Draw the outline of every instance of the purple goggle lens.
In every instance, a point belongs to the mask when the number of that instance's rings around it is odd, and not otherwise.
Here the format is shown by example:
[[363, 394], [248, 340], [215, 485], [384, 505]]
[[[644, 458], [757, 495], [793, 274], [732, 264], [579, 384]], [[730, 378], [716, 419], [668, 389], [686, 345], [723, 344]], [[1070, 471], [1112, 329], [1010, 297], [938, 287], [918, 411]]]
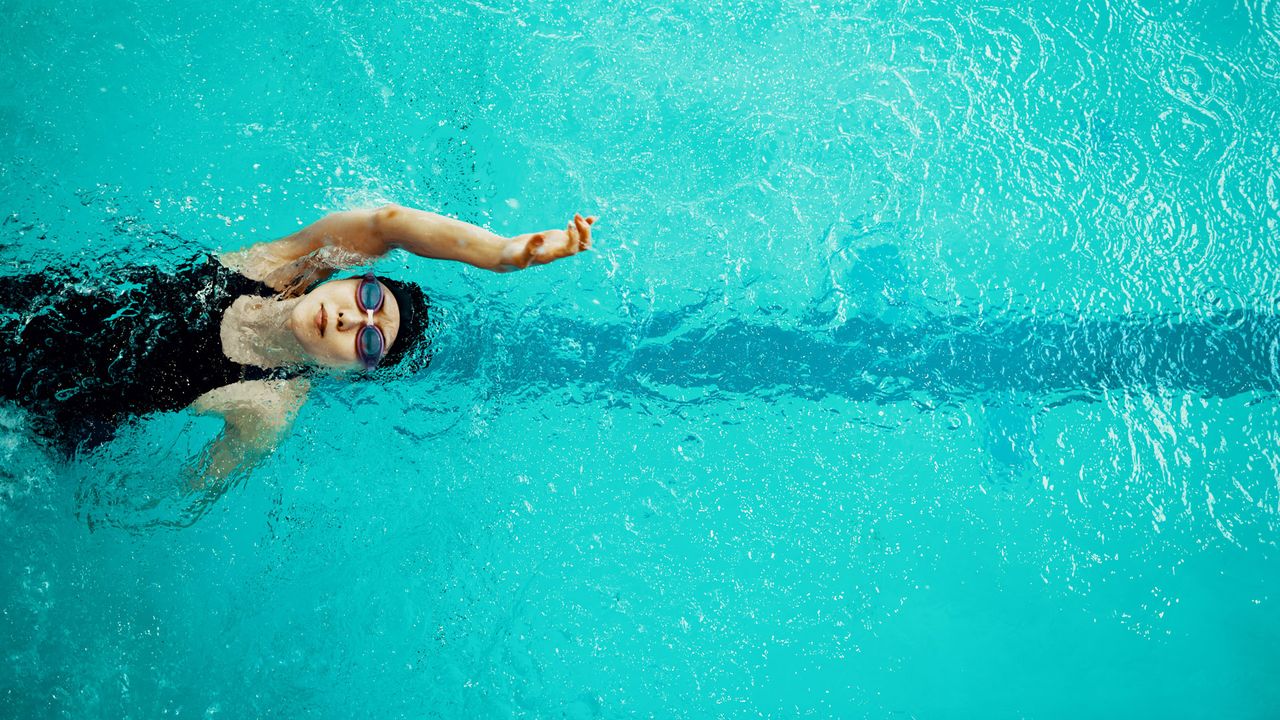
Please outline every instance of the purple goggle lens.
[[358, 286], [356, 296], [358, 308], [366, 314], [365, 324], [356, 335], [356, 353], [359, 360], [366, 370], [373, 370], [381, 360], [386, 350], [386, 341], [382, 332], [373, 322], [373, 314], [383, 306], [385, 297], [382, 287], [371, 272], [365, 275]]

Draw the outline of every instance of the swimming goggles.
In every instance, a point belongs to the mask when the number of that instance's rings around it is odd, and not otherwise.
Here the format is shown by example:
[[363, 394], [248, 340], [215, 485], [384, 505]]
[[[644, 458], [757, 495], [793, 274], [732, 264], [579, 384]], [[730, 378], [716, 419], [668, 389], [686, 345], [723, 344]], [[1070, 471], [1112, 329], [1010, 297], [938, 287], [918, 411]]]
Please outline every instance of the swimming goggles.
[[364, 326], [357, 332], [355, 341], [357, 358], [366, 370], [371, 370], [377, 367], [387, 349], [386, 339], [382, 332], [374, 323], [373, 315], [382, 307], [385, 301], [385, 295], [381, 285], [376, 279], [373, 273], [369, 272], [362, 279], [357, 288], [356, 295], [357, 305], [362, 313], [366, 315]]

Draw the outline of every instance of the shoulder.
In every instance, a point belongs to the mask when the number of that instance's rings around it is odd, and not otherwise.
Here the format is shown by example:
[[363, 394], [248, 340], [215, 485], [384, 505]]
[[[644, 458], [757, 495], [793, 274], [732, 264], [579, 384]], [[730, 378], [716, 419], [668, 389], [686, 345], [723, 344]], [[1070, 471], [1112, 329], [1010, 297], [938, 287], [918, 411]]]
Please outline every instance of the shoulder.
[[279, 294], [279, 289], [262, 280], [253, 273], [246, 272], [241, 260], [230, 253], [218, 253], [210, 252], [192, 260], [191, 266], [194, 279], [217, 287], [219, 291], [233, 296], [274, 296]]
[[309, 381], [305, 378], [242, 381], [213, 389], [199, 396], [192, 404], [192, 409], [201, 414], [218, 414], [228, 419], [252, 417], [269, 421], [285, 421], [293, 415], [305, 400], [310, 387]]
[[253, 252], [261, 246], [252, 246], [240, 250], [217, 253], [210, 256], [221, 266], [253, 280], [261, 281], [270, 271], [264, 270], [260, 252]]
[[199, 414], [216, 414], [225, 420], [225, 437], [252, 447], [269, 450], [290, 427], [304, 399], [309, 385], [304, 379], [288, 380], [266, 380], [239, 382], [210, 391], [201, 396], [191, 405]]

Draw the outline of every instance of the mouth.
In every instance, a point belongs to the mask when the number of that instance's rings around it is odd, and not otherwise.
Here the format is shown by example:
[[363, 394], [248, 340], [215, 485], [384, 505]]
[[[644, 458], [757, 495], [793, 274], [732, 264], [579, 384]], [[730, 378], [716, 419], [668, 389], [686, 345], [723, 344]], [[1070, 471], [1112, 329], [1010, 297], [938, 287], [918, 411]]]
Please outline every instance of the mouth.
[[316, 314], [315, 323], [319, 331], [320, 336], [324, 337], [328, 317], [327, 312], [322, 303], [320, 309]]

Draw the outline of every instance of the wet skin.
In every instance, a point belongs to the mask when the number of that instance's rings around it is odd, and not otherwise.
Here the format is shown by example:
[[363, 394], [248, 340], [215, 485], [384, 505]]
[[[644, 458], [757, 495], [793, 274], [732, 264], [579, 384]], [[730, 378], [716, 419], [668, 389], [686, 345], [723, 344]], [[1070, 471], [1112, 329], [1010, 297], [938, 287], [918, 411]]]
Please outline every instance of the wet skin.
[[[358, 332], [366, 323], [368, 315], [360, 310], [356, 296], [360, 278], [350, 278], [324, 283], [302, 297], [292, 310], [289, 320], [290, 329], [306, 353], [318, 364], [331, 367], [360, 367], [355, 345]], [[383, 332], [388, 351], [395, 341], [400, 322], [399, 308], [396, 299], [384, 285], [383, 289], [384, 301], [381, 308], [373, 315], [374, 324]]]

